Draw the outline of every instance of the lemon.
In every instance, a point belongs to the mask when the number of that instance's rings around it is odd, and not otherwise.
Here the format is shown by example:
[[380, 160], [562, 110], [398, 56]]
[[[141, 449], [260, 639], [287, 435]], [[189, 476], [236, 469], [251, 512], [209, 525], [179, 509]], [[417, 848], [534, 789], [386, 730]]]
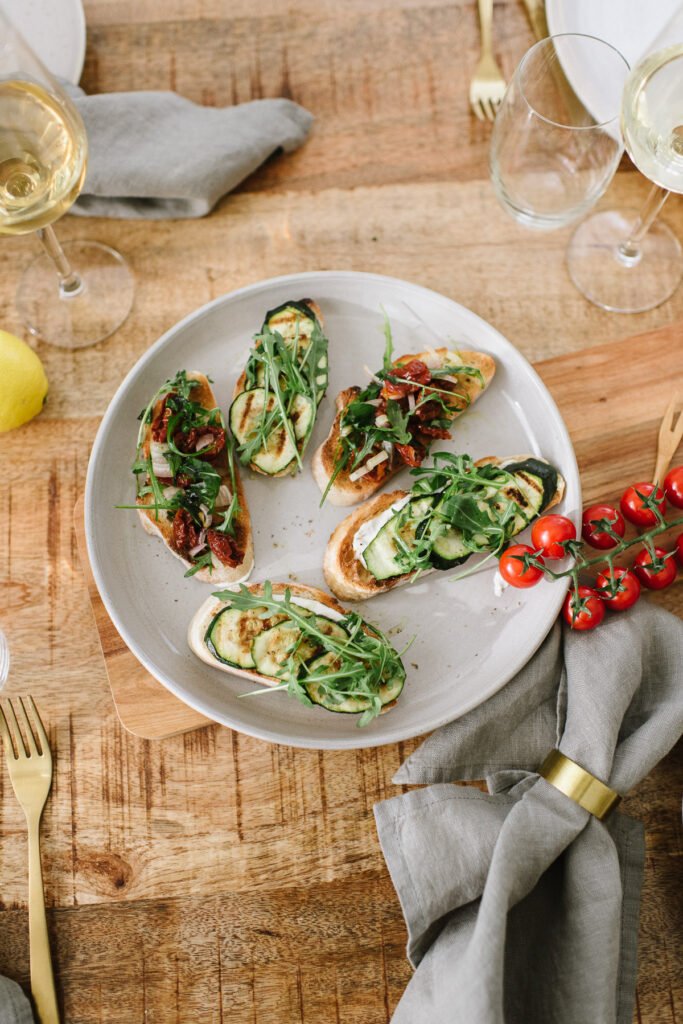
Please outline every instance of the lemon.
[[48, 389], [48, 382], [42, 363], [34, 351], [21, 339], [7, 332], [0, 330], [0, 433], [15, 429], [33, 418], [42, 410]]

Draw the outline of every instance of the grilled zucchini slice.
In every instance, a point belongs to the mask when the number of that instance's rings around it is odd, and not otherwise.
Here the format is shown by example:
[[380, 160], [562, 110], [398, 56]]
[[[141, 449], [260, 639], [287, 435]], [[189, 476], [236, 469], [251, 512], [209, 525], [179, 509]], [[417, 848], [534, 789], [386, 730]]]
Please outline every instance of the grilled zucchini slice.
[[[304, 687], [312, 702], [332, 712], [357, 714], [367, 710], [372, 706], [368, 698], [354, 695], [345, 696], [340, 692], [325, 688], [323, 680], [315, 680], [310, 682], [304, 682]], [[402, 691], [405, 681], [405, 671], [385, 683], [380, 687], [379, 694], [382, 707], [397, 699]], [[326, 668], [334, 671], [337, 661], [336, 657], [332, 652], [328, 652], [307, 665], [310, 672], [319, 671]]]
[[[230, 426], [239, 446], [249, 443], [260, 429], [261, 423], [278, 405], [275, 394], [258, 387], [240, 393], [233, 402], [230, 409]], [[269, 475], [280, 473], [296, 460], [296, 450], [289, 433], [282, 427], [276, 427], [268, 436], [265, 445], [249, 460], [263, 472]], [[307, 396], [299, 394], [293, 398], [288, 414], [297, 447], [301, 450], [312, 427], [315, 414], [314, 402]]]
[[433, 502], [431, 496], [412, 500], [387, 521], [363, 551], [363, 559], [367, 568], [376, 579], [380, 580], [403, 574], [406, 570], [401, 567], [399, 559], [402, 543], [409, 548], [414, 545], [419, 535], [419, 530], [427, 510]]
[[273, 627], [286, 618], [284, 614], [265, 619], [260, 616], [265, 609], [252, 609], [248, 611], [238, 611], [229, 606], [216, 613], [210, 624], [204, 637], [206, 646], [219, 661], [240, 668], [254, 668], [255, 664], [251, 652], [252, 644], [254, 637], [269, 627]]
[[[252, 657], [257, 671], [263, 675], [285, 681], [290, 678], [284, 666], [294, 652], [297, 664], [296, 676], [303, 664], [320, 654], [322, 648], [315, 638], [307, 636], [302, 637], [301, 631], [293, 621], [287, 620], [260, 634], [254, 638], [251, 650]], [[323, 616], [315, 616], [315, 626], [325, 635], [333, 636], [341, 640], [346, 639], [348, 635], [336, 622]], [[297, 607], [299, 613], [306, 616], [313, 614], [305, 608]]]
[[285, 341], [293, 343], [297, 340], [297, 350], [299, 354], [303, 353], [308, 346], [314, 328], [318, 322], [316, 317], [310, 307], [303, 302], [289, 301], [268, 312], [264, 319], [263, 329], [267, 327], [272, 331], [277, 331]]

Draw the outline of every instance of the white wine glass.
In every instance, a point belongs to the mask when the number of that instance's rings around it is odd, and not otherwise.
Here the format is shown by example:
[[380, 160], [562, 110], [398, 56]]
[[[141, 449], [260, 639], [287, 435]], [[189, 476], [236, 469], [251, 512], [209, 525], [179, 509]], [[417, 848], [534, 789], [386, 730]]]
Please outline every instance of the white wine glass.
[[637, 168], [654, 183], [640, 213], [627, 210], [608, 210], [596, 213], [579, 226], [572, 239], [568, 252], [568, 268], [574, 283], [589, 300], [607, 310], [626, 313], [640, 312], [656, 307], [668, 299], [679, 285], [683, 272], [681, 245], [669, 228], [656, 218], [671, 193], [683, 193], [683, 13], [666, 27], [666, 40], [679, 39], [647, 55], [630, 73], [623, 94], [621, 125], [627, 151]]
[[30, 333], [52, 344], [73, 350], [92, 345], [111, 335], [125, 320], [132, 306], [135, 282], [123, 256], [106, 245], [90, 241], [70, 241], [60, 244], [51, 225], [71, 207], [82, 187], [86, 173], [87, 141], [84, 123], [71, 100], [34, 54], [0, 8], [0, 234], [15, 235], [36, 232], [45, 252], [24, 271], [17, 290], [16, 307]]
[[[506, 211], [522, 225], [538, 230], [550, 230], [560, 228], [582, 217], [606, 191], [623, 153], [619, 122], [623, 89], [630, 67], [618, 50], [603, 40], [583, 34], [567, 33], [542, 39], [527, 51], [513, 75], [496, 118], [491, 140], [490, 169], [494, 191]], [[601, 88], [588, 105], [572, 86], [564, 69], [578, 67], [601, 68]]]

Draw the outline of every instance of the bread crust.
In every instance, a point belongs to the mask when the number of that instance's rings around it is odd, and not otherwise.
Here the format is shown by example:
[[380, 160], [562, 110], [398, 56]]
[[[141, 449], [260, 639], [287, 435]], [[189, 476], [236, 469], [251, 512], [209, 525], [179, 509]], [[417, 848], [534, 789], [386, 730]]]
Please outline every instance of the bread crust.
[[[394, 450], [389, 458], [356, 481], [349, 480], [349, 471], [345, 468], [338, 474], [326, 497], [335, 506], [346, 507], [366, 500], [406, 466]], [[361, 393], [361, 388], [354, 386], [343, 390], [337, 397], [335, 403], [336, 415], [327, 437], [315, 452], [312, 461], [312, 473], [320, 489], [324, 493], [333, 474], [339, 442], [341, 416], [347, 405]], [[477, 367], [485, 381], [483, 389], [477, 377], [461, 376], [463, 390], [470, 401], [465, 409], [453, 410], [453, 421], [459, 416], [485, 392], [495, 374], [495, 361], [488, 354], [472, 351], [458, 350], [457, 357], [462, 364]], [[447, 365], [453, 353], [447, 346], [415, 354], [407, 354], [395, 360], [395, 365], [401, 365], [415, 359], [425, 362], [433, 369]]]
[[[406, 496], [409, 492], [398, 490], [371, 499], [349, 514], [336, 528], [331, 535], [325, 551], [323, 567], [326, 583], [337, 596], [344, 599], [358, 601], [366, 600], [378, 594], [385, 593], [410, 581], [412, 572], [386, 580], [377, 580], [356, 556], [353, 547], [353, 539], [360, 526], [374, 518], [393, 504]], [[501, 458], [492, 455], [476, 461], [475, 466], [516, 462], [539, 457], [528, 454]], [[555, 494], [544, 511], [548, 511], [559, 503], [564, 495], [565, 481], [558, 472], [558, 484]], [[421, 577], [436, 570], [426, 569], [419, 572]]]
[[[266, 473], [255, 464], [249, 462], [249, 468], [256, 473], [274, 478], [293, 475], [296, 470], [296, 462], [294, 470], [288, 466], [277, 473], [270, 474]], [[321, 327], [324, 326], [323, 316], [319, 306], [313, 299], [300, 299], [299, 302], [308, 306], [316, 317]], [[233, 390], [232, 401], [234, 401], [240, 394], [246, 390], [246, 369], [241, 373], [236, 382]]]
[[[212, 619], [226, 603], [212, 596], [205, 601], [195, 614], [188, 627], [188, 644], [193, 652], [206, 664], [232, 675], [247, 679], [265, 686], [272, 687], [280, 685], [278, 681], [253, 670], [239, 668], [222, 664], [213, 658], [203, 642], [203, 638]], [[348, 611], [333, 597], [316, 587], [292, 583], [272, 583], [272, 593], [283, 594], [288, 589], [294, 598], [301, 597], [314, 601], [342, 615]], [[261, 594], [263, 590], [263, 583], [247, 584], [247, 589], [253, 594]], [[397, 699], [385, 705], [379, 714], [383, 714], [396, 705]], [[240, 590], [236, 584], [228, 589]]]
[[[216, 566], [210, 571], [208, 567], [200, 569], [194, 576], [198, 581], [217, 584], [234, 583], [247, 579], [253, 568], [254, 563], [253, 540], [248, 506], [237, 463], [235, 465], [235, 479], [240, 509], [234, 521], [235, 529], [235, 538], [240, 550], [244, 551], [244, 558], [238, 566], [233, 567], [222, 565]], [[184, 557], [172, 546], [173, 528], [165, 513], [160, 511], [157, 518], [153, 510], [145, 510], [144, 506], [154, 502], [152, 493], [136, 499], [140, 521], [146, 533], [161, 539], [173, 555], [181, 561], [186, 568], [191, 568], [193, 563]], [[206, 376], [196, 371], [187, 372], [188, 378], [199, 382], [192, 392], [192, 399], [207, 409], [215, 409], [217, 405], [213, 391]], [[231, 480], [226, 458], [223, 464], [215, 467], [221, 474], [221, 482], [231, 487]], [[141, 450], [146, 458], [149, 454], [151, 439], [151, 420], [146, 429]], [[152, 420], [162, 401], [160, 398], [153, 412]]]

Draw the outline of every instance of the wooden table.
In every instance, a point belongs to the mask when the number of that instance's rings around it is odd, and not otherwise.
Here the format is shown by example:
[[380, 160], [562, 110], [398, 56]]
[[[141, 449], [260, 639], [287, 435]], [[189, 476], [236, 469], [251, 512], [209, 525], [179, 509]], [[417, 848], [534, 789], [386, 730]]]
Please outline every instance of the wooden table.
[[[233, 288], [276, 274], [329, 267], [371, 270], [409, 278], [452, 296], [492, 322], [534, 361], [683, 319], [683, 288], [662, 308], [635, 317], [607, 315], [583, 300], [567, 278], [563, 259], [569, 231], [535, 235], [516, 226], [497, 206], [487, 178], [488, 129], [469, 114], [466, 89], [479, 44], [473, 0], [231, 0], [85, 0], [89, 37], [83, 84], [88, 92], [167, 87], [205, 104], [227, 104], [265, 96], [289, 95], [316, 113], [316, 127], [306, 148], [270, 162], [204, 221], [164, 223], [64, 220], [62, 237], [93, 237], [122, 249], [137, 275], [138, 289], [133, 315], [111, 341], [75, 354], [39, 345], [51, 384], [47, 409], [30, 427], [0, 439], [4, 482], [0, 512], [6, 542], [0, 547], [0, 620], [11, 641], [13, 664], [8, 693], [33, 691], [49, 724], [57, 771], [42, 830], [49, 919], [64, 1019], [70, 1024], [219, 1021], [256, 1024], [380, 1024], [387, 1021], [409, 977], [402, 917], [378, 847], [371, 810], [373, 802], [396, 793], [391, 775], [419, 741], [348, 753], [315, 753], [270, 746], [215, 726], [152, 745], [123, 731], [114, 713], [73, 541], [71, 516], [98, 421], [123, 374], [160, 333], [195, 307]], [[625, 810], [646, 821], [648, 849], [642, 914], [637, 1019], [642, 1024], [673, 1024], [683, 1016], [683, 983], [678, 955], [683, 938], [679, 889], [681, 759], [674, 751], [625, 801]], [[0, 972], [28, 981], [25, 824], [4, 771], [0, 773]], [[533, 39], [519, 2], [504, 0], [495, 9], [495, 46], [507, 76]], [[17, 277], [36, 244], [30, 239], [5, 239], [0, 247], [0, 324], [21, 333], [12, 300]], [[611, 186], [608, 201], [638, 204], [648, 188], [638, 175], [622, 171]], [[683, 204], [672, 199], [663, 216], [683, 238]], [[681, 612], [682, 586], [656, 599]]]

